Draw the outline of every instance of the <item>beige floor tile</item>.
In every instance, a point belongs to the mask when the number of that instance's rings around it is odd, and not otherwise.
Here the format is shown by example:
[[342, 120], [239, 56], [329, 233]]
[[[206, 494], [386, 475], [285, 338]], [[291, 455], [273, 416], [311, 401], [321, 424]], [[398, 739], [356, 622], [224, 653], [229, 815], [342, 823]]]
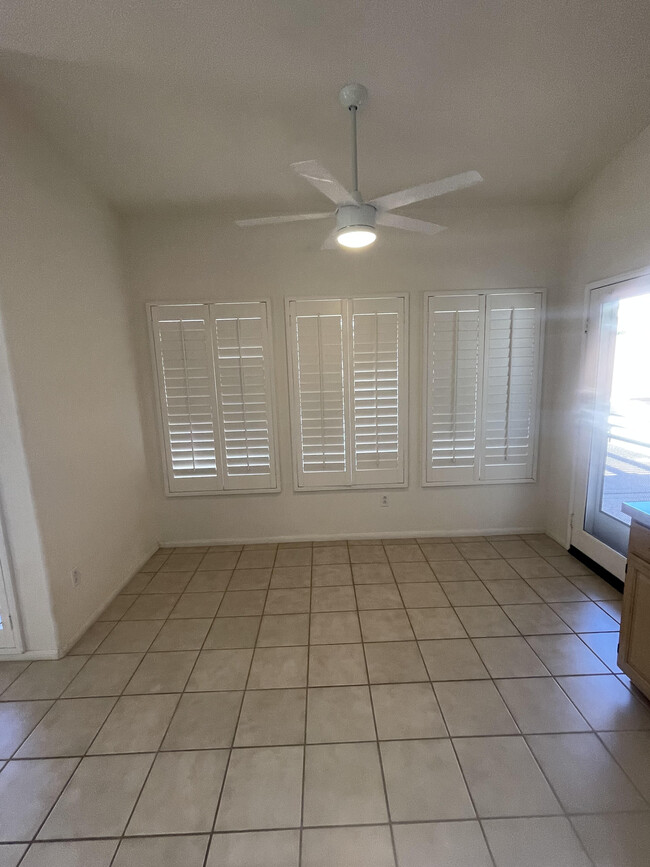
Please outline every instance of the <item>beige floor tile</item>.
[[474, 645], [493, 678], [548, 676], [548, 671], [523, 638], [509, 637], [501, 638], [482, 638], [474, 639]]
[[353, 586], [332, 586], [330, 587], [313, 587], [311, 593], [311, 608], [313, 612], [342, 611], [356, 610], [356, 600]]
[[174, 651], [155, 653], [151, 652], [146, 655], [125, 689], [125, 694], [162, 693], [182, 692], [198, 657], [198, 651]]
[[305, 645], [309, 644], [309, 613], [299, 614], [283, 614], [265, 615], [262, 619], [257, 645], [259, 647]]
[[557, 576], [558, 572], [548, 561], [540, 557], [532, 557], [528, 558], [508, 559], [509, 563], [522, 578], [529, 579], [544, 578]]
[[66, 758], [47, 759], [8, 762], [0, 774], [0, 842], [13, 841], [29, 841], [33, 837], [75, 769], [78, 759]]
[[625, 730], [650, 729], [650, 711], [626, 688], [620, 682], [614, 675], [566, 677], [558, 678], [558, 682], [594, 729], [601, 731], [612, 730]]
[[594, 575], [583, 575], [581, 576], [572, 576], [570, 580], [581, 592], [594, 601], [605, 600], [621, 600], [621, 593], [601, 578]]
[[365, 650], [370, 683], [390, 683], [424, 681], [429, 679], [419, 651], [417, 641], [405, 641], [403, 642], [393, 642], [366, 644]]
[[617, 624], [620, 624], [622, 615], [622, 604], [623, 606], [622, 597], [618, 600], [599, 600], [596, 604], [612, 618], [616, 621]]
[[487, 560], [481, 559], [469, 560], [469, 565], [479, 578], [483, 580], [512, 580], [518, 578], [518, 574], [506, 560], [500, 559]]
[[310, 587], [311, 583], [311, 567], [307, 566], [295, 566], [277, 567], [273, 568], [270, 586], [272, 589], [281, 588], [297, 588]]
[[306, 686], [308, 648], [304, 646], [298, 647], [277, 647], [259, 648], [255, 650], [248, 685], [249, 689], [280, 689]]
[[451, 737], [518, 734], [519, 730], [498, 691], [491, 681], [483, 680], [474, 681], [453, 681], [436, 683], [434, 690]]
[[223, 597], [223, 593], [219, 592], [208, 592], [200, 594], [194, 593], [186, 593], [181, 596], [169, 616], [169, 620], [188, 619], [204, 619], [208, 618], [212, 619], [216, 614]]
[[408, 609], [407, 612], [417, 639], [438, 639], [466, 637], [466, 632], [454, 610], [450, 607], [447, 608], [428, 608]]
[[356, 827], [322, 828], [307, 829], [303, 834], [302, 855], [302, 867], [332, 867], [332, 865], [354, 865], [354, 867], [394, 867], [395, 863], [390, 832], [388, 826], [378, 826], [370, 827], [360, 826]]
[[387, 563], [386, 555], [382, 545], [356, 545], [349, 548], [350, 559], [352, 564], [383, 564]]
[[479, 817], [538, 816], [561, 813], [561, 808], [522, 737], [480, 737], [476, 738], [461, 738], [453, 741]]
[[509, 636], [520, 634], [517, 629], [499, 606], [481, 606], [473, 607], [459, 607], [457, 613], [467, 632], [472, 637]]
[[163, 554], [155, 554], [142, 566], [140, 571], [153, 573], [158, 571], [163, 566], [169, 555], [167, 553]]
[[155, 752], [159, 747], [178, 702], [178, 695], [164, 695], [124, 696], [120, 698], [88, 751], [89, 755], [146, 752]]
[[348, 543], [345, 539], [331, 539], [329, 540], [320, 540], [312, 542], [313, 548], [330, 546], [337, 547], [346, 547], [347, 549]]
[[577, 635], [570, 634], [566, 635], [536, 635], [528, 637], [528, 642], [535, 652], [553, 675], [608, 674], [609, 670], [581, 640]]
[[[216, 552], [210, 552], [203, 557], [200, 563], [199, 571], [217, 571], [232, 570], [239, 564], [242, 568], [248, 564], [240, 561], [240, 551], [218, 551]], [[264, 566], [269, 565], [265, 563]]]
[[153, 758], [151, 754], [84, 757], [39, 833], [39, 839], [63, 839], [119, 836], [123, 832], [134, 804], [151, 766]]
[[122, 839], [116, 858], [110, 867], [132, 867], [136, 865], [140, 867], [193, 867], [203, 867], [205, 854], [209, 839], [208, 835], [197, 836], [161, 837], [151, 837], [142, 839], [132, 838]]
[[[395, 579], [398, 583], [414, 583], [435, 581], [436, 577], [430, 566], [426, 563], [419, 563], [394, 563], [391, 568]], [[465, 561], [458, 561], [459, 564]]]
[[503, 610], [523, 635], [544, 635], [570, 633], [570, 628], [551, 608], [540, 600], [537, 604], [526, 604], [504, 605]]
[[361, 636], [357, 612], [337, 612], [315, 613], [311, 615], [310, 634], [310, 641], [311, 645], [354, 643], [361, 642]]
[[407, 615], [404, 609], [394, 609], [390, 610], [365, 610], [359, 612], [363, 640], [367, 642], [398, 641], [411, 640], [415, 637]]
[[183, 593], [189, 582], [194, 572], [188, 572], [160, 572], [153, 577], [143, 592], [143, 595], [158, 594], [179, 594]]
[[377, 745], [373, 743], [337, 744], [307, 746], [305, 756], [304, 813], [304, 824], [316, 826], [383, 823], [388, 820]]
[[449, 606], [448, 600], [440, 584], [436, 582], [428, 582], [426, 583], [400, 583], [399, 588], [405, 606], [409, 608], [426, 608], [445, 607]]
[[572, 817], [572, 824], [596, 867], [647, 867], [648, 855], [650, 848], [650, 814], [644, 814], [580, 816]]
[[463, 556], [455, 545], [451, 543], [439, 543], [426, 543], [420, 545], [422, 551], [429, 562], [434, 564], [443, 561], [463, 560]]
[[114, 704], [114, 698], [80, 698], [59, 700], [55, 703], [16, 753], [16, 758], [60, 757], [67, 756], [80, 756], [84, 754], [109, 714]]
[[432, 740], [417, 740], [385, 741], [380, 744], [391, 818], [397, 822], [410, 821], [464, 819], [474, 817], [474, 810], [449, 738]]
[[212, 624], [212, 619], [207, 619], [183, 619], [166, 621], [158, 634], [151, 647], [151, 651], [175, 651], [200, 650]]
[[140, 572], [135, 574], [123, 588], [121, 592], [124, 594], [141, 594], [152, 579], [152, 573]]
[[99, 654], [120, 654], [142, 652], [147, 651], [163, 624], [163, 620], [149, 620], [128, 622], [124, 621], [117, 623], [109, 634], [95, 651]]
[[211, 693], [186, 693], [181, 697], [162, 745], [162, 750], [193, 750], [226, 748], [231, 747], [242, 699], [243, 693], [238, 691]]
[[112, 858], [117, 846], [117, 840], [81, 840], [73, 841], [42, 843], [35, 843], [31, 846], [27, 855], [21, 863], [21, 867], [89, 867], [109, 867]]
[[425, 558], [420, 548], [417, 544], [385, 544], [385, 552], [388, 558], [389, 562], [393, 563], [416, 562], [424, 562]]
[[617, 812], [647, 808], [647, 804], [618, 765], [612, 758], [595, 734], [587, 733], [532, 735], [527, 738], [529, 746], [565, 809], [570, 813], [591, 812]]
[[227, 591], [224, 596], [218, 612], [217, 617], [232, 616], [253, 616], [262, 614], [266, 598], [266, 591], [263, 590], [259, 591], [237, 591], [233, 592]]
[[492, 867], [493, 863], [483, 837], [479, 823], [475, 821], [461, 821], [459, 822], [441, 822], [421, 824], [406, 824], [394, 826], [395, 841], [400, 867], [478, 867]]
[[339, 644], [335, 645], [323, 645], [311, 647], [309, 651], [309, 687], [322, 686], [354, 685], [367, 683], [367, 674], [362, 646], [358, 644]]
[[309, 613], [310, 609], [310, 592], [309, 588], [302, 588], [298, 589], [275, 589], [269, 590], [264, 611], [265, 614], [290, 614]]
[[209, 570], [196, 572], [185, 589], [185, 593], [221, 592], [226, 590], [230, 581], [232, 574], [232, 570]]
[[534, 557], [538, 555], [534, 548], [527, 542], [521, 540], [503, 541], [493, 540], [492, 545], [500, 555], [502, 557], [511, 559], [516, 558]]
[[50, 661], [38, 661], [31, 663], [27, 669], [19, 675], [1, 695], [0, 701], [13, 701], [55, 699], [59, 697], [64, 690], [82, 668], [89, 657], [83, 656], [76, 656]]
[[454, 607], [488, 605], [494, 605], [495, 601], [483, 583], [479, 581], [472, 582], [468, 581], [461, 582], [447, 582], [442, 586], [449, 601]]
[[15, 702], [0, 703], [0, 759], [9, 759], [45, 715], [52, 705], [50, 700], [37, 701]]
[[157, 756], [127, 828], [127, 835], [131, 836], [167, 833], [195, 833], [211, 831], [227, 762], [228, 753], [225, 749], [160, 753]]
[[204, 645], [204, 649], [223, 649], [254, 648], [261, 620], [261, 616], [250, 616], [248, 617], [218, 617], [214, 622], [209, 632]]
[[491, 819], [483, 822], [484, 831], [498, 867], [580, 867], [590, 867], [591, 863], [567, 819], [562, 817]]
[[119, 695], [123, 690], [143, 658], [143, 653], [125, 653], [94, 656], [88, 660], [84, 667], [66, 689], [62, 698], [70, 698]]
[[298, 867], [300, 854], [300, 834], [298, 830], [285, 830], [281, 831], [265, 831], [241, 833], [217, 834], [213, 835], [206, 867]]
[[296, 746], [233, 749], [215, 827], [216, 831], [285, 828], [299, 827], [300, 822], [303, 761], [303, 747]]
[[429, 641], [420, 641], [419, 644], [431, 681], [440, 681], [489, 678], [488, 673], [471, 641], [467, 639], [440, 639]]
[[221, 649], [217, 650], [205, 650], [201, 651], [186, 687], [187, 692], [204, 691], [238, 690], [245, 688], [253, 653], [253, 649]]
[[281, 567], [311, 566], [312, 558], [312, 550], [309, 546], [304, 548], [295, 548], [278, 550], [275, 560], [274, 567]]
[[601, 740], [645, 798], [650, 804], [650, 731], [617, 731], [615, 732], [603, 732], [599, 734]]
[[348, 585], [352, 583], [352, 573], [349, 565], [333, 564], [320, 566], [314, 565], [312, 568], [312, 587]]
[[394, 583], [393, 573], [390, 566], [386, 563], [354, 563], [352, 567], [353, 581], [355, 585], [364, 584], [373, 584]]
[[101, 621], [96, 621], [85, 633], [69, 652], [69, 656], [93, 654], [102, 642], [112, 630], [115, 626], [115, 622]]
[[305, 710], [306, 700], [305, 689], [291, 689], [248, 690], [245, 695], [234, 743], [235, 747], [256, 746], [278, 746], [304, 743], [305, 731]]
[[24, 853], [27, 849], [27, 843], [9, 844], [0, 844], [0, 867], [17, 867]]
[[138, 597], [123, 617], [123, 622], [132, 621], [155, 620], [165, 619], [170, 613], [174, 607], [180, 596], [179, 594], [160, 594], [142, 595]]
[[553, 555], [546, 558], [551, 565], [561, 574], [567, 577], [586, 575], [593, 575], [592, 571], [578, 560], [571, 555], [565, 554], [557, 556]]
[[263, 549], [247, 550], [246, 549], [242, 552], [237, 564], [238, 568], [264, 568], [273, 567], [276, 556], [276, 550], [273, 548], [261, 548]]
[[391, 584], [378, 584], [356, 585], [356, 597], [359, 610], [384, 609], [403, 609], [404, 603], [397, 586], [394, 582]]
[[566, 555], [566, 549], [548, 537], [528, 540], [528, 544], [541, 556], [546, 558]]
[[104, 610], [98, 619], [98, 622], [109, 621], [116, 621], [121, 619], [122, 617], [134, 603], [138, 596], [131, 595], [117, 595]]
[[272, 572], [271, 568], [257, 569], [236, 569], [232, 575], [228, 587], [228, 591], [242, 591], [265, 590], [269, 587]]
[[463, 557], [468, 560], [479, 559], [495, 559], [500, 557], [500, 554], [490, 542], [470, 541], [472, 542], [462, 542], [458, 541], [457, 544], [458, 549]]
[[[434, 572], [436, 579], [440, 582], [476, 581], [478, 577], [477, 574], [465, 560], [449, 561], [436, 562], [434, 565]], [[486, 561], [491, 563], [495, 561]]]
[[588, 601], [587, 597], [570, 581], [562, 576], [557, 576], [548, 578], [538, 578], [528, 579], [531, 588], [546, 602], [571, 602]]
[[540, 598], [522, 578], [516, 578], [511, 580], [485, 580], [484, 583], [491, 594], [500, 605], [540, 603]]
[[439, 707], [430, 684], [426, 683], [391, 684], [373, 685], [371, 691], [379, 740], [392, 740], [418, 738], [432, 738], [445, 737], [447, 733]]
[[605, 633], [581, 633], [579, 638], [615, 673], [620, 673], [621, 671], [618, 667], [617, 662], [619, 637], [618, 633], [609, 632]]
[[514, 678], [496, 681], [496, 685], [523, 734], [536, 733], [557, 733], [581, 731], [587, 731], [591, 728], [552, 678]]
[[310, 688], [308, 692], [307, 721], [307, 743], [326, 743], [376, 740], [376, 735], [370, 693], [367, 686]]
[[202, 553], [174, 553], [168, 556], [161, 568], [160, 572], [176, 572], [187, 571], [192, 572], [198, 568], [204, 556]]
[[319, 565], [324, 565], [345, 564], [349, 563], [349, 555], [347, 547], [337, 546], [324, 546], [314, 548], [313, 553], [313, 562], [314, 566]]

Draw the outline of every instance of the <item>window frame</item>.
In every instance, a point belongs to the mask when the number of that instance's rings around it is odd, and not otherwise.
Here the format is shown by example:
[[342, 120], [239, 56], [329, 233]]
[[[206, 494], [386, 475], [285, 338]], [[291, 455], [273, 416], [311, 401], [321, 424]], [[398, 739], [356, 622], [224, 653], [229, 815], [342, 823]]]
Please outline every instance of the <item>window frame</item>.
[[[156, 410], [159, 447], [159, 458], [163, 473], [163, 488], [165, 497], [209, 497], [270, 494], [282, 491], [278, 441], [278, 424], [276, 390], [276, 370], [274, 360], [274, 343], [272, 321], [272, 300], [267, 298], [231, 301], [221, 300], [173, 300], [147, 301], [145, 305]], [[268, 354], [265, 363], [268, 373], [269, 415], [270, 425], [269, 442], [274, 485], [270, 487], [259, 487], [227, 489], [223, 487], [225, 446], [221, 407], [216, 399], [217, 421], [215, 436], [218, 475], [216, 480], [221, 486], [202, 490], [188, 490], [176, 491], [172, 489], [168, 456], [168, 448], [164, 408], [162, 402], [163, 391], [159, 369], [159, 359], [154, 330], [153, 312], [155, 308], [165, 307], [214, 306], [232, 306], [246, 304], [265, 304]], [[210, 317], [210, 331], [212, 351], [212, 391], [217, 395], [217, 371], [215, 363], [215, 346], [214, 323]]]
[[[420, 451], [422, 463], [421, 486], [426, 488], [447, 487], [468, 487], [490, 485], [537, 483], [543, 383], [543, 364], [546, 317], [546, 289], [541, 287], [524, 288], [449, 290], [425, 293], [423, 298], [422, 363], [421, 446]], [[532, 468], [530, 477], [514, 479], [488, 479], [479, 477], [482, 455], [478, 453], [483, 446], [483, 391], [487, 365], [486, 361], [487, 295], [517, 295], [538, 293], [540, 300], [538, 340], [535, 359], [536, 371], [534, 386], [535, 392], [532, 404], [533, 427], [532, 446]], [[441, 296], [485, 296], [483, 330], [481, 341], [481, 356], [479, 360], [478, 387], [478, 404], [480, 408], [477, 413], [476, 426], [477, 451], [474, 478], [470, 480], [428, 480], [430, 442], [429, 419], [430, 354], [429, 333], [429, 313], [430, 299]]]
[[[314, 297], [293, 295], [285, 297], [285, 338], [287, 357], [287, 379], [291, 438], [293, 491], [297, 493], [316, 493], [330, 491], [350, 491], [409, 488], [410, 354], [410, 293], [400, 292], [396, 293], [335, 297], [331, 295]], [[304, 486], [300, 484], [302, 451], [300, 433], [301, 426], [299, 406], [298, 375], [295, 358], [297, 346], [294, 336], [291, 318], [291, 303], [327, 304], [332, 303], [341, 304], [344, 310], [343, 316], [346, 323], [350, 321], [354, 311], [353, 306], [355, 301], [365, 302], [374, 301], [401, 300], [403, 307], [401, 330], [404, 338], [402, 347], [398, 349], [398, 359], [402, 359], [402, 371], [398, 379], [398, 386], [403, 383], [403, 393], [399, 393], [398, 426], [403, 476], [403, 480], [398, 482], [357, 482], [324, 484]], [[344, 400], [345, 438], [346, 457], [350, 463], [354, 460], [353, 436], [354, 430], [353, 359], [353, 345], [351, 328], [345, 325], [342, 346], [345, 396]]]

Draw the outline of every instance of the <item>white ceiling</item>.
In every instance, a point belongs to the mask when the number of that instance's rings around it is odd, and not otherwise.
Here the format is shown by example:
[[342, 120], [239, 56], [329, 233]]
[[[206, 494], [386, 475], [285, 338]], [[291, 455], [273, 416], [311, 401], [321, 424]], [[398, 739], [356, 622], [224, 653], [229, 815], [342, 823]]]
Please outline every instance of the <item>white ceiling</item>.
[[[289, 171], [289, 162], [317, 158], [346, 183], [349, 178], [349, 118], [336, 99], [344, 82], [358, 79], [370, 89], [370, 103], [360, 116], [360, 181], [367, 198], [473, 168], [487, 179], [481, 187], [455, 194], [453, 201], [564, 202], [627, 141], [650, 123], [650, 2], [641, 0], [326, 0], [4, 0], [0, 9], [0, 68], [50, 137], [79, 167], [93, 184], [120, 208], [213, 203], [229, 218], [322, 209], [327, 201]], [[435, 219], [434, 202], [410, 210]]]

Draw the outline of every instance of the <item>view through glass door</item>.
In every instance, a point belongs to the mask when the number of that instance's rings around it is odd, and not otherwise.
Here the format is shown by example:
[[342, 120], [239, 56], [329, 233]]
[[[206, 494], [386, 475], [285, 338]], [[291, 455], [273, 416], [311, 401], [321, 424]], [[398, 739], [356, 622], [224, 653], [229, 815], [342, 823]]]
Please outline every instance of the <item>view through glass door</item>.
[[591, 296], [588, 341], [586, 357], [587, 375], [594, 403], [585, 421], [582, 483], [578, 482], [578, 501], [582, 507], [575, 515], [571, 543], [622, 579], [628, 542], [630, 518], [621, 511], [622, 502], [650, 500], [650, 277], [633, 279], [592, 290]]

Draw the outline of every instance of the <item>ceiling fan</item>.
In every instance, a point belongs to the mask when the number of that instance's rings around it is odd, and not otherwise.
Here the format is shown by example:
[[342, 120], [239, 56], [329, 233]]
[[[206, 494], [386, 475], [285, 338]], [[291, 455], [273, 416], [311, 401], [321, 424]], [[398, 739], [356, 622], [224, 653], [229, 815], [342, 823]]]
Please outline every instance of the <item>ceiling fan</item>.
[[293, 215], [274, 216], [234, 221], [241, 227], [252, 227], [271, 224], [323, 219], [336, 216], [336, 227], [326, 238], [321, 249], [335, 249], [338, 244], [350, 248], [361, 248], [372, 244], [376, 238], [375, 226], [379, 225], [431, 235], [443, 230], [444, 226], [391, 213], [394, 209], [471, 186], [484, 180], [478, 172], [470, 171], [393, 193], [365, 202], [359, 191], [357, 153], [357, 111], [367, 101], [368, 91], [362, 84], [352, 83], [342, 87], [339, 96], [340, 104], [350, 111], [352, 123], [352, 163], [353, 193], [349, 191], [315, 160], [292, 163], [291, 168], [336, 204], [336, 211]]

